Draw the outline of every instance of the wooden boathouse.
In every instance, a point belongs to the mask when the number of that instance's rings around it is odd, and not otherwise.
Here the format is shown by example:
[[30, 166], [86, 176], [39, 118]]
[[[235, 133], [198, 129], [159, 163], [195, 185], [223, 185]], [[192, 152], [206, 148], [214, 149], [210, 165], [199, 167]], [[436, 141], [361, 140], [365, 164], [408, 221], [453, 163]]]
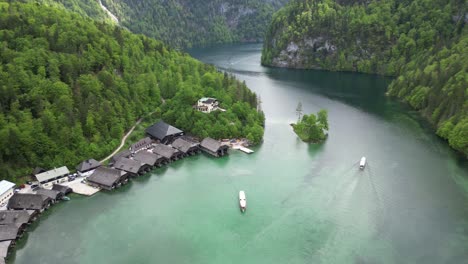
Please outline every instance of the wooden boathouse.
[[192, 142], [182, 138], [178, 138], [170, 145], [174, 148], [177, 149], [183, 153], [185, 157], [186, 156], [190, 156], [200, 152], [200, 147], [199, 149], [200, 144], [198, 143]]
[[200, 145], [200, 148], [207, 153], [213, 156], [217, 157], [221, 157], [227, 155], [228, 153], [229, 146], [225, 145], [223, 145], [218, 141], [211, 138], [204, 138]]
[[51, 190], [42, 188], [39, 188], [36, 192], [36, 194], [40, 194], [50, 198], [52, 201], [52, 203], [56, 203], [59, 200], [63, 198], [64, 194], [60, 192], [55, 190]]
[[125, 171], [130, 175], [128, 176], [133, 176], [133, 177], [141, 175], [151, 170], [151, 166], [140, 161], [122, 157], [121, 158], [117, 160], [115, 164], [112, 166], [116, 169]]
[[153, 149], [153, 153], [160, 155], [164, 157], [170, 161], [175, 161], [180, 159], [183, 158], [183, 153], [180, 151], [170, 146], [161, 144], [157, 144]]
[[161, 120], [146, 129], [146, 133], [153, 139], [158, 141], [163, 144], [168, 144], [172, 143], [175, 139], [185, 134], [182, 130], [181, 130], [168, 124]]
[[92, 186], [100, 188], [107, 190], [112, 190], [115, 188], [119, 187], [124, 184], [128, 181], [128, 173], [125, 171], [112, 168], [104, 167], [99, 167], [94, 171], [92, 175], [87, 178], [88, 183]]
[[51, 198], [40, 194], [20, 193], [15, 193], [9, 200], [7, 207], [10, 210], [34, 210], [38, 212], [42, 212], [50, 206], [52, 202]]

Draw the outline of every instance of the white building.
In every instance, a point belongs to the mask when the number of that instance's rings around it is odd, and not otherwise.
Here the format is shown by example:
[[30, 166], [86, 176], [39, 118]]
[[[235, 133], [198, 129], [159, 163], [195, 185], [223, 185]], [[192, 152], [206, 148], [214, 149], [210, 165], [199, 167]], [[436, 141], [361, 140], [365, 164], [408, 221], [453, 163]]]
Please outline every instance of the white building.
[[219, 107], [219, 103], [217, 99], [204, 97], [197, 101], [197, 110], [202, 112], [205, 113], [209, 113], [213, 111], [219, 110], [220, 111], [226, 111], [226, 110]]
[[70, 172], [66, 166], [62, 166], [64, 167], [57, 168], [35, 175], [36, 178], [39, 183], [40, 186], [44, 188], [47, 187], [52, 187], [54, 183], [55, 184], [63, 183], [68, 181], [67, 177]]
[[0, 181], [0, 205], [1, 205], [5, 204], [14, 193], [14, 190], [15, 184], [5, 180], [1, 180], [3, 181]]

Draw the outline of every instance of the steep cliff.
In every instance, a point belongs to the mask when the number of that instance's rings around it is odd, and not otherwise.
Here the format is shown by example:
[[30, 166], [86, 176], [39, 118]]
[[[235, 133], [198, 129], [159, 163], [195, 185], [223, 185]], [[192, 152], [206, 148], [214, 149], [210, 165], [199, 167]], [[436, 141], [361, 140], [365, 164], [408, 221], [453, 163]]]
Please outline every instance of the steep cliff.
[[468, 2], [456, 0], [418, 0], [412, 1], [398, 0], [341, 1], [327, 0], [294, 0], [275, 14], [267, 34], [262, 55], [262, 64], [271, 66], [282, 67], [373, 73], [399, 77], [390, 85], [388, 94], [400, 98], [422, 113], [435, 127], [438, 135], [448, 140], [451, 146], [468, 155], [468, 76], [467, 72], [468, 64], [468, 31], [465, 26], [468, 21]]

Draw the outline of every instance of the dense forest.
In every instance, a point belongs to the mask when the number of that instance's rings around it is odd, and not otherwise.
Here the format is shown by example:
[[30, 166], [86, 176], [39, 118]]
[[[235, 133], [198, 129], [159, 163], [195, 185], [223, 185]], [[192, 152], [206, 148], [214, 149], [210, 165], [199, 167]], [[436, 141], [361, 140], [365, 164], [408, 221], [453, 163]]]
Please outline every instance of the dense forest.
[[374, 73], [396, 77], [389, 88], [388, 95], [400, 98], [422, 113], [435, 127], [438, 135], [446, 139], [453, 148], [468, 155], [468, 29], [464, 26], [468, 21], [468, 2], [459, 0], [386, 0], [356, 1], [322, 0], [294, 0], [275, 14], [267, 35], [262, 56], [262, 64], [271, 66]]
[[[88, 157], [98, 159], [107, 155], [118, 145], [122, 136], [135, 122], [138, 118], [150, 114], [155, 119], [162, 118], [198, 136], [210, 136], [215, 138], [238, 137], [247, 137], [256, 144], [262, 140], [264, 116], [257, 111], [257, 97], [246, 86], [229, 75], [217, 71], [213, 66], [205, 65], [185, 54], [166, 48], [162, 43], [141, 35], [135, 35], [122, 28], [84, 18], [78, 14], [40, 4], [11, 3], [0, 0], [0, 170], [1, 178], [18, 182], [21, 176], [29, 174], [34, 166], [49, 168], [65, 165], [72, 167]], [[227, 112], [202, 115], [192, 107], [201, 96], [217, 97]]]
[[[144, 0], [140, 1], [128, 0], [102, 0], [102, 4], [108, 8], [119, 20], [120, 25], [136, 33], [141, 33], [162, 41], [172, 47], [183, 48], [208, 45], [218, 43], [245, 42], [258, 42], [263, 40], [273, 13], [289, 0], [194, 0]], [[88, 0], [83, 1], [77, 0], [28, 0], [55, 5], [60, 4], [66, 8], [81, 14], [86, 14], [93, 19], [104, 20], [106, 15], [100, 8], [98, 1]]]

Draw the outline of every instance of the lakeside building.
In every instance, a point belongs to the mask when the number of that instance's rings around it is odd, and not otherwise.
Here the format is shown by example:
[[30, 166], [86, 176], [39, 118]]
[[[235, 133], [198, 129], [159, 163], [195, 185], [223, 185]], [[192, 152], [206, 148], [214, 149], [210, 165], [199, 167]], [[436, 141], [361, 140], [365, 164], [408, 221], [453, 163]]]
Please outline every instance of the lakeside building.
[[8, 201], [13, 195], [14, 194], [14, 190], [15, 184], [11, 182], [5, 180], [1, 180], [3, 181], [0, 181], [0, 205], [2, 205]]
[[104, 167], [99, 167], [94, 171], [92, 175], [88, 177], [87, 182], [92, 186], [100, 188], [107, 190], [112, 190], [119, 187], [124, 184], [128, 181], [128, 173], [125, 171], [112, 168]]
[[12, 242], [18, 238], [20, 238], [21, 235], [24, 230], [24, 225], [10, 224], [6, 225], [0, 225], [0, 242], [7, 241], [12, 241]]
[[211, 155], [217, 157], [221, 157], [227, 155], [228, 153], [229, 146], [225, 145], [223, 145], [218, 141], [211, 138], [206, 138], [201, 142], [200, 146], [202, 150]]
[[7, 210], [5, 211], [0, 211], [0, 225], [5, 225], [14, 224], [19, 225], [28, 224], [34, 221], [38, 214], [36, 211], [32, 210]]
[[69, 181], [67, 177], [70, 172], [66, 166], [65, 166], [58, 168], [37, 174], [35, 176], [41, 187], [50, 187], [54, 184], [66, 182]]
[[180, 159], [183, 158], [183, 153], [180, 151], [170, 146], [161, 144], [157, 144], [153, 149], [153, 153], [160, 155], [164, 157], [168, 160], [171, 161], [175, 161]]
[[158, 158], [159, 160], [161, 156], [158, 155], [147, 151], [140, 151], [134, 155], [133, 159], [151, 167], [151, 168], [158, 165], [157, 164]]
[[79, 174], [83, 174], [91, 171], [101, 166], [102, 164], [98, 161], [94, 159], [87, 159], [76, 166], [76, 169]]
[[150, 137], [146, 137], [131, 145], [130, 148], [131, 153], [136, 153], [140, 151], [141, 150], [145, 150], [151, 147], [153, 142], [151, 138]]
[[5, 260], [8, 255], [10, 248], [10, 247], [14, 246], [12, 245], [14, 241], [10, 240], [6, 241], [1, 241], [0, 244], [0, 264], [4, 264], [6, 263]]
[[58, 191], [64, 195], [64, 196], [72, 192], [73, 191], [72, 188], [66, 186], [55, 184], [54, 184], [52, 188], [52, 190]]
[[36, 195], [37, 194], [43, 195], [51, 199], [52, 203], [56, 203], [59, 200], [63, 198], [64, 194], [59, 191], [46, 189], [42, 188], [40, 188], [36, 191]]
[[220, 111], [226, 111], [226, 110], [219, 107], [219, 102], [218, 100], [214, 98], [205, 97], [198, 100], [196, 107], [197, 110], [204, 113], [210, 113], [213, 111], [219, 110]]
[[122, 157], [127, 158], [129, 158], [132, 154], [130, 150], [126, 150], [119, 152], [113, 156], [110, 160], [109, 165], [111, 165], [113, 164]]
[[116, 169], [126, 171], [129, 175], [130, 176], [137, 176], [142, 174], [150, 170], [150, 165], [144, 164], [140, 161], [134, 160], [127, 158], [121, 157], [121, 158], [117, 160], [115, 164], [112, 166]]
[[158, 141], [163, 144], [168, 144], [172, 143], [175, 139], [185, 134], [182, 130], [181, 130], [168, 124], [163, 121], [159, 121], [146, 129], [146, 133], [153, 139]]
[[185, 156], [192, 155], [193, 155], [200, 152], [199, 143], [192, 142], [184, 139], [182, 138], [177, 138], [171, 145], [173, 148], [177, 149], [182, 152]]
[[15, 193], [10, 199], [7, 206], [8, 210], [34, 210], [38, 212], [41, 212], [47, 209], [51, 205], [52, 201], [50, 198], [40, 194], [20, 193]]

